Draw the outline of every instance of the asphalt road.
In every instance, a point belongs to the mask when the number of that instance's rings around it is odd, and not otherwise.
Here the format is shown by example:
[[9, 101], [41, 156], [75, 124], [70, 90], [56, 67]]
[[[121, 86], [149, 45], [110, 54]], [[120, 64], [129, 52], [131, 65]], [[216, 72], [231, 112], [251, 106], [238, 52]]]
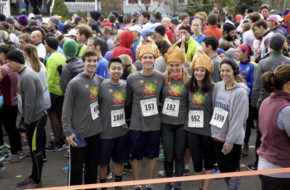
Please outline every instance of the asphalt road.
[[[68, 165], [68, 158], [64, 158], [64, 152], [48, 152], [47, 155], [48, 161], [44, 164], [42, 177], [43, 187], [61, 186], [65, 186], [67, 181], [67, 173], [60, 169]], [[22, 179], [30, 174], [31, 170], [31, 159], [28, 157], [18, 163], [13, 163], [5, 164], [7, 171], [0, 175], [0, 190], [12, 190], [16, 189], [15, 184]], [[261, 190], [261, 184], [258, 176], [252, 176], [250, 177], [242, 177], [240, 184], [240, 190]], [[249, 156], [241, 158], [241, 170], [247, 170], [246, 165], [254, 160], [254, 149], [251, 145]], [[226, 185], [222, 179], [217, 179], [212, 182], [210, 189], [215, 190], [227, 190]], [[183, 183], [183, 190], [198, 190], [196, 182], [190, 181]], [[129, 173], [124, 174], [123, 181], [128, 180], [132, 180], [132, 173], [128, 172]], [[254, 129], [251, 136], [250, 144], [254, 145], [255, 136], [256, 134]], [[164, 189], [164, 184], [160, 184], [152, 186], [157, 190]], [[163, 168], [163, 162], [158, 161], [158, 167], [156, 173], [157, 178], [157, 172]], [[144, 167], [142, 173], [143, 171], [143, 178], [145, 178], [146, 167]], [[28, 153], [28, 148], [27, 146], [23, 148]], [[133, 189], [133, 187], [126, 187], [123, 189]], [[191, 167], [192, 174], [193, 174], [192, 163], [190, 163]], [[142, 166], [146, 166], [145, 161]]]

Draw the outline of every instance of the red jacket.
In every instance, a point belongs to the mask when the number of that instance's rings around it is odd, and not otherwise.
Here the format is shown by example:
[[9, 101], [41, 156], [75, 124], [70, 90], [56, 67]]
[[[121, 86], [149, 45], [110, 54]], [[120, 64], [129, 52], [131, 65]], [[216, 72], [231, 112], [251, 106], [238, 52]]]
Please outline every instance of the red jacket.
[[113, 57], [115, 57], [119, 56], [123, 54], [125, 54], [129, 55], [132, 59], [133, 62], [133, 54], [130, 48], [134, 40], [134, 36], [132, 32], [130, 31], [124, 31], [120, 34], [119, 43], [120, 45], [114, 48], [113, 53]]
[[215, 25], [211, 26], [207, 26], [209, 27], [203, 32], [206, 36], [213, 36], [217, 38], [218, 39], [220, 39], [222, 36], [222, 30], [220, 29]]

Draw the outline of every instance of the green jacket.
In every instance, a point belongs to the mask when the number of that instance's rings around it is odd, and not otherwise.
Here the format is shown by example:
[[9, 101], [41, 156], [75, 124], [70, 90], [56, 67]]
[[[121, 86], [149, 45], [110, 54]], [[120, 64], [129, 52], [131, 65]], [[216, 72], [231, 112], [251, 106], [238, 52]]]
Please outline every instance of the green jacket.
[[[57, 52], [55, 52], [51, 54], [51, 55], [47, 60], [46, 64], [47, 74], [47, 81], [49, 92], [56, 95], [63, 96], [64, 94], [61, 89], [60, 86], [59, 82], [60, 80], [60, 75], [58, 70], [62, 70], [63, 65], [64, 67], [67, 63], [66, 64], [66, 59], [61, 53]], [[62, 67], [60, 67], [61, 65]]]
[[191, 63], [192, 59], [193, 58], [198, 47], [200, 47], [200, 44], [197, 42], [191, 37], [185, 42], [188, 44], [188, 48], [186, 54], [186, 62], [187, 62]]

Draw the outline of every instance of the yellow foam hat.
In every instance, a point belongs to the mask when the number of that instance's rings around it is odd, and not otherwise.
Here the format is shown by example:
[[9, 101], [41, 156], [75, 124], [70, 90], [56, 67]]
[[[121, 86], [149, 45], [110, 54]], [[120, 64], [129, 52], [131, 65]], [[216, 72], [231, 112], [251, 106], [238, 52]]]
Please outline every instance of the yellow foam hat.
[[195, 69], [201, 67], [205, 68], [207, 70], [211, 73], [214, 71], [214, 64], [211, 60], [202, 50], [198, 50], [193, 58], [192, 62], [190, 66], [190, 69], [194, 70]]
[[181, 48], [180, 48], [176, 45], [180, 42], [178, 40], [175, 44], [170, 47], [164, 55], [164, 59], [167, 64], [170, 63], [184, 63], [185, 61], [185, 52], [184, 43], [182, 40]]

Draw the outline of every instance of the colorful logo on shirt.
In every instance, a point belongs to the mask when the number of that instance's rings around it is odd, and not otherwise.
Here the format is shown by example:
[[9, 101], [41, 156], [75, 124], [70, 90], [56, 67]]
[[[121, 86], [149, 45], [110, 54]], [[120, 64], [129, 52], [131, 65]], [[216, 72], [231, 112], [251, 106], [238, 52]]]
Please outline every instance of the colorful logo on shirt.
[[99, 87], [94, 86], [90, 86], [87, 84], [86, 83], [85, 88], [87, 88], [88, 89], [90, 94], [89, 95], [89, 99], [96, 99], [98, 97], [98, 93]]
[[116, 104], [120, 104], [125, 102], [125, 96], [124, 92], [119, 91], [115, 91], [113, 94], [113, 100], [112, 101]]
[[202, 94], [199, 92], [197, 92], [193, 94], [191, 98], [191, 103], [195, 105], [199, 105], [199, 106], [204, 104], [206, 99], [206, 97]]
[[150, 95], [154, 94], [157, 90], [157, 85], [151, 82], [145, 82], [144, 87], [144, 91], [143, 91], [145, 95]]
[[175, 84], [169, 86], [169, 90], [166, 92], [171, 96], [181, 96], [184, 89], [182, 86]]

